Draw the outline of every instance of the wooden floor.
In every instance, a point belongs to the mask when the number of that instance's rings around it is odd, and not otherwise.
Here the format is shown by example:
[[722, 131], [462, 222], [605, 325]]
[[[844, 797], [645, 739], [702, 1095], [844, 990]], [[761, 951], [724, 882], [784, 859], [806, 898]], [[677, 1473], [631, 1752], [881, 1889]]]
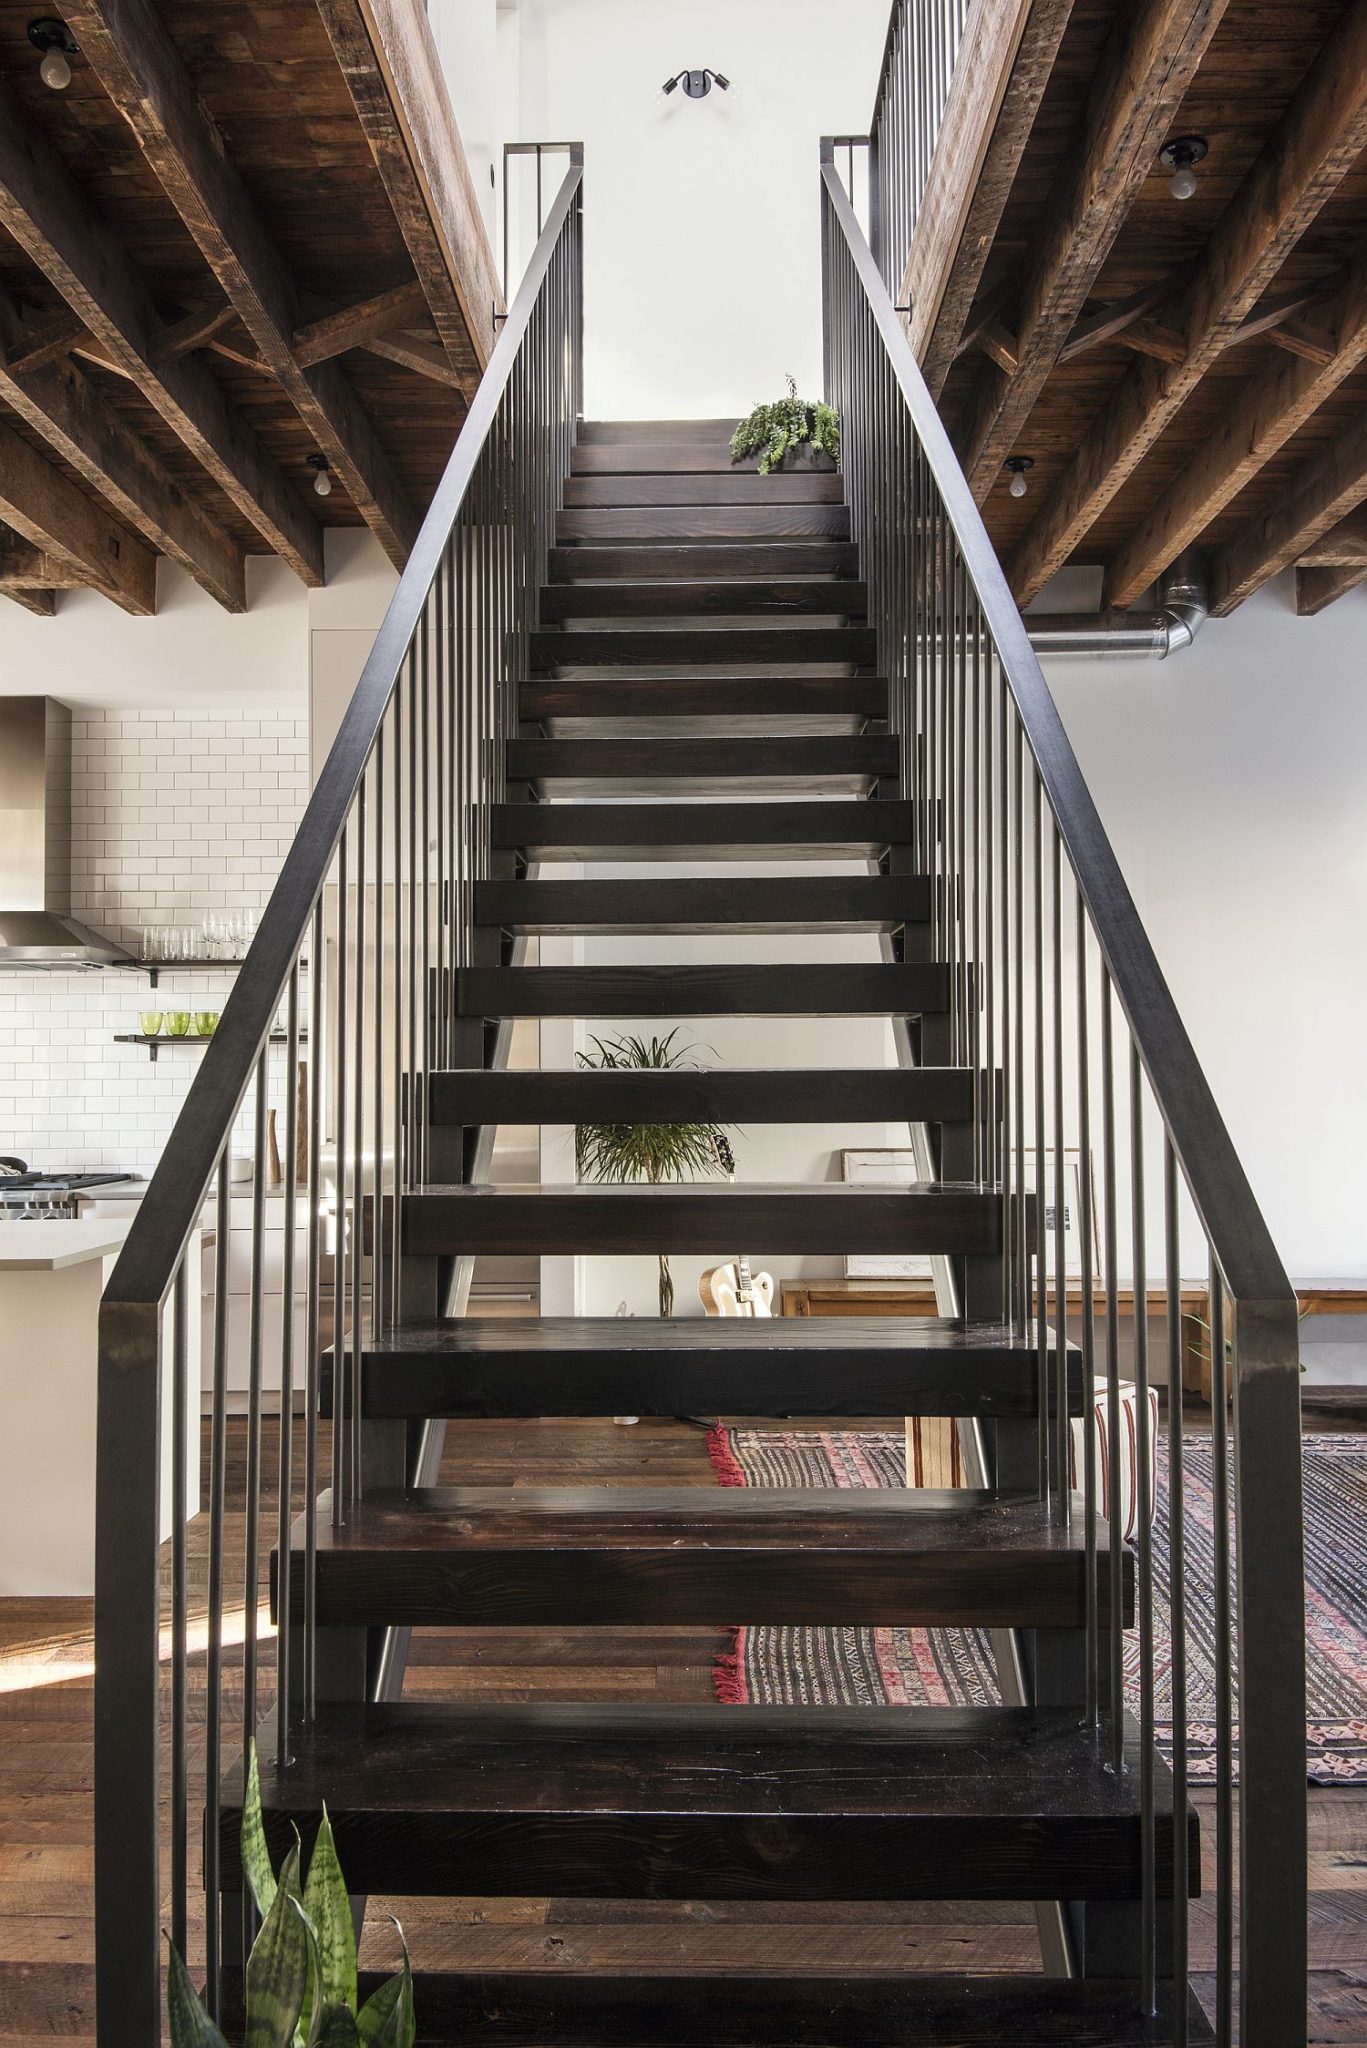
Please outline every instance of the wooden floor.
[[[480, 1968], [658, 1967], [745, 1971], [761, 1961], [809, 1970], [1038, 1969], [1038, 1950], [1031, 1910], [989, 1905], [799, 1906], [474, 1899], [455, 1901], [372, 1901], [362, 1960], [384, 1968], [397, 1953], [386, 1912], [400, 1913], [419, 1965]], [[90, 1602], [0, 1600], [0, 2048], [93, 2039], [91, 1758], [92, 1650]], [[711, 1661], [730, 1644], [726, 1628], [542, 1632], [492, 1630], [417, 1636], [408, 1685], [410, 1696], [500, 1700], [711, 1700]], [[715, 1484], [700, 1427], [679, 1421], [620, 1428], [601, 1421], [452, 1425], [442, 1477], [450, 1483]], [[1367, 2048], [1367, 1787], [1310, 1792], [1311, 2041]], [[1193, 1915], [1193, 1966], [1208, 1964], [1211, 1944], [1207, 1909]], [[1342, 1411], [1309, 1426], [1351, 1427]]]

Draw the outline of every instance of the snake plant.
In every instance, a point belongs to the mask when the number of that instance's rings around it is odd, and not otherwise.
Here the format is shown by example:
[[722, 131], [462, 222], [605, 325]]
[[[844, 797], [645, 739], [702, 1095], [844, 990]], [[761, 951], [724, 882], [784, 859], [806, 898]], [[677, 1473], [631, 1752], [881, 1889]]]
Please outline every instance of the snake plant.
[[[317, 1833], [305, 1883], [300, 1882], [301, 1848], [297, 1840], [276, 1877], [265, 1839], [256, 1755], [252, 1745], [242, 1823], [242, 1857], [245, 1875], [262, 1922], [247, 1963], [244, 2048], [413, 2048], [415, 2033], [412, 1976], [405, 1942], [403, 1968], [359, 2007], [356, 1939], [350, 1904], [326, 1808]], [[167, 1992], [171, 2048], [228, 2048], [222, 2032], [204, 2008], [181, 1956], [172, 1944]]]

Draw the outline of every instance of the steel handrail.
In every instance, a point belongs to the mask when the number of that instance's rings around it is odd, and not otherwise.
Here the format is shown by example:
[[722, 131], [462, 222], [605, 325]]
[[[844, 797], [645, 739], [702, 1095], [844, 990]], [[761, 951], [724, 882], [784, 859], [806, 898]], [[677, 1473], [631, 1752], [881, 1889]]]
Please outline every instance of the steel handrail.
[[231, 995], [123, 1247], [102, 1301], [102, 1331], [129, 1309], [151, 1312], [163, 1305], [185, 1246], [200, 1214], [219, 1156], [273, 1024], [358, 788], [441, 559], [499, 407], [559, 236], [582, 182], [582, 146], [573, 145], [571, 162], [388, 609]]
[[863, 284], [880, 336], [968, 569], [1123, 1009], [1134, 1033], [1159, 1107], [1172, 1131], [1201, 1221], [1218, 1254], [1229, 1291], [1237, 1302], [1285, 1306], [1296, 1314], [1292, 1288], [1166, 982], [1110, 843], [986, 528], [833, 162], [824, 161], [821, 176]]

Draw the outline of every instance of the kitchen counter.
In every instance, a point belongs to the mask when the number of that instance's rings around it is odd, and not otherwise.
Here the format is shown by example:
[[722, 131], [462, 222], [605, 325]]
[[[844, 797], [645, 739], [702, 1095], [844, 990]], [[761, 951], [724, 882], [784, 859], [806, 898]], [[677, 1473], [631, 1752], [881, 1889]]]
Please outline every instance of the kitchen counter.
[[[0, 1594], [23, 1596], [89, 1595], [93, 1591], [99, 1312], [101, 1296], [136, 1212], [130, 1207], [121, 1215], [0, 1223], [0, 1459]], [[187, 1335], [187, 1370], [190, 1390], [183, 1445], [187, 1515], [199, 1510], [199, 1442], [200, 1318], [192, 1314]], [[160, 1537], [170, 1534], [173, 1373], [162, 1370]], [[170, 1303], [163, 1318], [163, 1359], [172, 1357]], [[190, 1253], [195, 1271], [199, 1257], [197, 1232]]]
[[14, 1221], [0, 1222], [0, 1271], [21, 1272], [49, 1272], [118, 1254], [132, 1220], [119, 1217]]

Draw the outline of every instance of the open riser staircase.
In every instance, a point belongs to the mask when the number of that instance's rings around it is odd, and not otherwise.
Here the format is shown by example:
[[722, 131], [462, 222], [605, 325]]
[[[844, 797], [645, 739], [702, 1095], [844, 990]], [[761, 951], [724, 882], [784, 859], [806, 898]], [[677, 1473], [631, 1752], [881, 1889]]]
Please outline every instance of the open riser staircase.
[[[822, 172], [828, 393], [844, 414], [844, 467], [761, 476], [731, 466], [725, 422], [584, 422], [579, 416], [581, 164], [576, 156], [239, 984], [108, 1293], [102, 1341], [97, 1720], [100, 2042], [110, 2048], [156, 2038], [161, 1913], [184, 1948], [202, 1881], [208, 1927], [191, 1964], [231, 2026], [249, 1926], [240, 1858], [245, 1738], [256, 1735], [267, 1834], [278, 1856], [328, 1808], [355, 1898], [524, 1895], [633, 1900], [1027, 1900], [1039, 1911], [1038, 1975], [679, 1976], [677, 1971], [417, 1977], [418, 2042], [552, 2048], [581, 2044], [1156, 2044], [1230, 2038], [1240, 1997], [1245, 2048], [1294, 2044], [1296, 1856], [1299, 1484], [1293, 1305], [828, 153]], [[1234, 1652], [1225, 1590], [1213, 1844], [1188, 1800], [1180, 1668], [1173, 1742], [1158, 1750], [1152, 1678], [1122, 1707], [1116, 1677], [1128, 1628], [1152, 1667], [1155, 1587], [1144, 1477], [1136, 1545], [1119, 1528], [1119, 1427], [1070, 1474], [1070, 1420], [1118, 1404], [1120, 1275], [1177, 1289], [1184, 1245], [1212, 1279], [1212, 1330], [1218, 1460], [1228, 1444], [1243, 1519], [1216, 1547], [1242, 1611], [1241, 1777], [1233, 1788]], [[1004, 1703], [981, 1708], [449, 1705], [403, 1697], [410, 1630], [736, 1622], [989, 1629]], [[241, 1683], [225, 1679], [228, 1422], [220, 1359], [212, 1417], [206, 1727], [190, 1726], [187, 1538], [170, 1538], [169, 1663], [158, 1671], [157, 1407], [166, 1384], [188, 1408], [186, 1242], [248, 1119], [262, 1160], [269, 1090], [304, 1073], [307, 1116], [290, 1130], [285, 1185], [301, 1190], [284, 1287], [307, 1297], [304, 1350], [283, 1330], [280, 1507], [267, 1520], [261, 1452], [265, 1334], [254, 1315]], [[446, 1425], [465, 1419], [621, 1415], [953, 1419], [968, 1485], [894, 1492], [438, 1485]], [[478, 1255], [726, 1253], [923, 1253], [933, 1258], [940, 1314], [867, 1320], [487, 1319], [464, 1312]], [[906, 1125], [921, 1168], [916, 1185], [503, 1185], [488, 1176], [498, 1126], [687, 1121]], [[524, 1072], [506, 1065], [513, 1019], [663, 1020], [774, 1015], [891, 1018], [896, 1067]], [[1045, 1164], [1073, 1145], [1098, 1152], [1104, 1273], [1071, 1341], [1061, 1333]], [[548, 937], [790, 934], [786, 963], [542, 966]], [[1221, 1941], [1203, 2007], [1188, 1984], [1187, 1903], [1200, 1889], [1213, 1870]], [[810, 933], [866, 934], [865, 960], [809, 961]], [[1248, 1817], [1291, 1815], [1275, 1863], [1249, 1844]], [[1139, 1472], [1148, 1469], [1147, 1341], [1139, 1337]], [[1180, 1511], [1181, 1403], [1166, 1422]], [[1277, 1920], [1279, 1960], [1264, 1969], [1257, 1930]], [[1236, 1802], [1246, 1818], [1241, 1886], [1232, 1865]], [[156, 1729], [166, 1705], [169, 1797]], [[755, 861], [795, 871], [737, 879]]]

